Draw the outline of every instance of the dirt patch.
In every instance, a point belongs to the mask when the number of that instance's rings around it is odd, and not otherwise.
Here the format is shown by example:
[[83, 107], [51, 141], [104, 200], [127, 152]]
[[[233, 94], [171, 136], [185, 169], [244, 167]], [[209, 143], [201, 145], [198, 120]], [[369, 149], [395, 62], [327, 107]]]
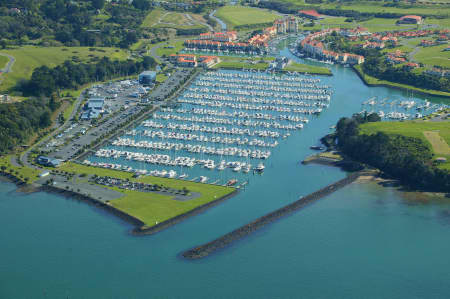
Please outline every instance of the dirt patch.
[[436, 154], [445, 155], [450, 155], [450, 148], [449, 146], [443, 138], [439, 135], [439, 131], [424, 131], [423, 133], [426, 138], [431, 144], [433, 149]]

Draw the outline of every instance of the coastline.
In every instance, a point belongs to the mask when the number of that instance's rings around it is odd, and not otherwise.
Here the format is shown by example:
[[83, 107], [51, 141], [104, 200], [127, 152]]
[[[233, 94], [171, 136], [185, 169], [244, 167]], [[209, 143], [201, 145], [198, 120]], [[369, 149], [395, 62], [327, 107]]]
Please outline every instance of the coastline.
[[412, 86], [408, 87], [408, 85], [403, 86], [399, 86], [391, 84], [385, 83], [370, 83], [366, 80], [364, 76], [368, 76], [354, 66], [350, 66], [366, 86], [373, 87], [382, 87], [391, 88], [404, 91], [413, 91], [420, 94], [424, 95], [433, 96], [439, 97], [450, 98], [450, 93], [444, 94], [438, 94], [439, 91], [434, 92], [430, 91], [428, 91]]
[[45, 192], [59, 195], [86, 203], [101, 209], [117, 217], [134, 226], [130, 234], [138, 236], [143, 235], [152, 235], [164, 230], [189, 218], [199, 214], [219, 204], [224, 201], [233, 197], [238, 194], [239, 189], [236, 189], [232, 192], [200, 206], [150, 227], [147, 227], [145, 223], [139, 219], [118, 209], [107, 203], [74, 191], [63, 189], [48, 185], [39, 186], [35, 186], [32, 184], [26, 184], [14, 176], [0, 171], [0, 180], [4, 180], [6, 182], [14, 183], [17, 187], [16, 191], [25, 193], [27, 194], [37, 192]]

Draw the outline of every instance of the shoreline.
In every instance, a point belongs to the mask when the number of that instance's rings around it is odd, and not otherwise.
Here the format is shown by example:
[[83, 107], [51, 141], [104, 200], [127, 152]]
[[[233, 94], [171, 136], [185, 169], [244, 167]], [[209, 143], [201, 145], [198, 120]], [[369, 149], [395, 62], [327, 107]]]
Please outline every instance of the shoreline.
[[64, 197], [74, 199], [83, 202], [101, 209], [117, 217], [134, 226], [131, 230], [130, 233], [137, 236], [148, 235], [152, 235], [164, 230], [189, 218], [202, 213], [226, 200], [231, 198], [238, 194], [240, 190], [236, 189], [232, 192], [223, 196], [206, 203], [182, 214], [176, 216], [148, 228], [145, 223], [136, 217], [126, 213], [107, 203], [74, 191], [63, 189], [53, 186], [48, 185], [36, 186], [32, 184], [27, 184], [18, 179], [14, 176], [0, 171], [0, 180], [12, 183], [16, 185], [16, 191], [28, 194], [39, 192], [45, 192], [60, 195]]
[[[388, 83], [369, 83], [364, 77], [365, 74], [360, 72], [360, 71], [353, 66], [351, 66], [351, 67], [357, 75], [362, 81], [366, 86], [373, 87], [382, 87], [391, 88], [404, 91], [412, 91], [419, 94], [437, 97], [441, 97], [449, 99], [450, 98], [450, 94], [448, 95], [437, 94], [423, 90], [417, 90], [418, 87], [410, 86], [412, 87], [405, 87], [387, 84]], [[394, 83], [396, 82], [391, 82]], [[402, 83], [397, 83], [400, 84]]]

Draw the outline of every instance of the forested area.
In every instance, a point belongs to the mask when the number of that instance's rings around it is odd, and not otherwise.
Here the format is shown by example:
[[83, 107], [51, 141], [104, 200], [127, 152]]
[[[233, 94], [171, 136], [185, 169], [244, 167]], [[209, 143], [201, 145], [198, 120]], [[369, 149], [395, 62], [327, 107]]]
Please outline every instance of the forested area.
[[[20, 45], [30, 40], [43, 39], [39, 42], [43, 45], [53, 45], [54, 40], [68, 46], [118, 46], [124, 48], [135, 42], [142, 34], [139, 27], [151, 6], [149, 0], [139, 0], [130, 5], [127, 0], [113, 6], [104, 0], [87, 0], [81, 1], [59, 0], [6, 0], [0, 2], [0, 37], [3, 47], [9, 43]], [[100, 14], [102, 8], [110, 17]]]
[[109, 58], [105, 57], [95, 64], [83, 64], [85, 63], [76, 64], [70, 61], [67, 61], [57, 67], [51, 68], [44, 66], [35, 69], [32, 74], [31, 79], [23, 84], [19, 87], [24, 94], [38, 96], [43, 95], [48, 96], [57, 91], [64, 89], [75, 89], [89, 82], [103, 81], [122, 76], [134, 75], [156, 66], [156, 62], [151, 56], [146, 56], [140, 61], [129, 60], [123, 61], [111, 61]]
[[446, 170], [440, 169], [434, 166], [432, 160], [433, 155], [431, 149], [420, 139], [398, 135], [390, 135], [380, 132], [371, 135], [359, 134], [359, 127], [360, 124], [371, 120], [355, 114], [352, 118], [341, 118], [337, 124], [336, 128], [336, 132], [333, 137], [339, 149], [353, 160], [368, 164], [379, 169], [389, 175], [399, 180], [404, 184], [409, 186], [414, 189], [439, 192], [450, 192], [450, 172]]
[[3, 154], [26, 142], [32, 134], [51, 125], [51, 112], [55, 111], [59, 106], [59, 102], [53, 97], [48, 98], [35, 98], [16, 103], [8, 104], [0, 104], [0, 154]]

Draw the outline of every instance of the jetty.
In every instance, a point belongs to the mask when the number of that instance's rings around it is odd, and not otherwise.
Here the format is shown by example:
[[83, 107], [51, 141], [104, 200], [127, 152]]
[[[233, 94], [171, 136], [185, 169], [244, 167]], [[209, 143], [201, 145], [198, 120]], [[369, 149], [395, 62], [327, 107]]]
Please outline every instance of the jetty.
[[252, 222], [245, 225], [210, 242], [193, 248], [182, 253], [182, 256], [188, 259], [198, 259], [206, 257], [211, 254], [230, 245], [235, 242], [248, 236], [267, 225], [272, 223], [277, 220], [287, 216], [326, 196], [347, 185], [353, 182], [362, 175], [366, 174], [366, 171], [362, 170], [351, 174], [345, 178], [327, 186], [319, 190], [301, 198], [294, 202], [274, 211], [259, 218]]

